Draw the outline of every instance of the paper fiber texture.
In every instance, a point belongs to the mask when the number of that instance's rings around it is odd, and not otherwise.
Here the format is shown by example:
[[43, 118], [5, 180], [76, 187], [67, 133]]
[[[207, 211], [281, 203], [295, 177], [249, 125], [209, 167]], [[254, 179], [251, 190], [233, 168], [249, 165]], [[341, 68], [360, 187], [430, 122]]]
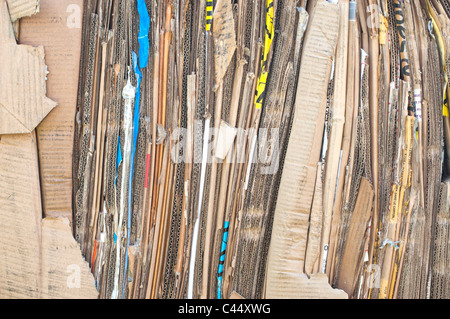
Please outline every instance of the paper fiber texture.
[[44, 216], [72, 218], [71, 202], [72, 198], [72, 158], [74, 123], [75, 115], [81, 41], [81, 25], [83, 1], [79, 0], [40, 0], [40, 13], [29, 18], [22, 18], [20, 25], [20, 43], [35, 45], [41, 44], [45, 47], [46, 59], [49, 71], [47, 83], [47, 95], [58, 103], [58, 107], [53, 110], [37, 129], [37, 134], [39, 146], [39, 154], [41, 182], [43, 194]]
[[280, 184], [279, 195], [275, 211], [272, 236], [269, 250], [266, 294], [268, 298], [298, 298], [302, 293], [302, 270], [303, 272], [309, 218], [315, 184], [317, 165], [319, 161], [323, 132], [328, 83], [339, 30], [339, 6], [324, 1], [317, 3], [311, 15], [309, 27], [306, 31], [295, 104], [295, 113], [283, 171]]
[[0, 0], [0, 88], [0, 135], [5, 134], [9, 134], [30, 133], [56, 105], [55, 102], [46, 97], [46, 85], [47, 67], [44, 60], [44, 49], [42, 46], [36, 47], [25, 45], [17, 45], [15, 39], [7, 7], [5, 0]]
[[7, 0], [9, 10], [11, 18], [12, 23], [13, 22], [23, 17], [30, 16], [39, 12], [39, 0]]
[[0, 263], [0, 298], [4, 299], [43, 298], [96, 298], [97, 294], [92, 276], [87, 264], [83, 259], [78, 245], [72, 237], [71, 230], [67, 219], [42, 219], [42, 213], [39, 180], [38, 160], [35, 134], [22, 134], [0, 136], [0, 255], [2, 259]]

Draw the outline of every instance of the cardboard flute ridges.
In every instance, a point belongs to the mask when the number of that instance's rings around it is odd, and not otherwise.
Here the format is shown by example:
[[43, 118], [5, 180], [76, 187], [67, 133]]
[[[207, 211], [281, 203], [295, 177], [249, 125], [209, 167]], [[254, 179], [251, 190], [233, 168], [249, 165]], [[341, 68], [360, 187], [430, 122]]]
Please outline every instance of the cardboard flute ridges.
[[303, 278], [301, 274], [304, 266], [304, 262], [308, 224], [316, 176], [317, 163], [319, 159], [322, 140], [328, 82], [330, 76], [332, 60], [337, 42], [339, 26], [339, 6], [322, 1], [317, 3], [310, 17], [310, 23], [306, 31], [298, 84], [293, 123], [283, 171], [280, 184], [279, 194], [274, 216], [272, 236], [269, 250], [266, 294], [266, 298], [299, 298], [308, 296], [308, 291], [302, 289]]
[[13, 22], [23, 17], [30, 16], [39, 12], [40, 0], [7, 0], [9, 12], [10, 12], [11, 20]]

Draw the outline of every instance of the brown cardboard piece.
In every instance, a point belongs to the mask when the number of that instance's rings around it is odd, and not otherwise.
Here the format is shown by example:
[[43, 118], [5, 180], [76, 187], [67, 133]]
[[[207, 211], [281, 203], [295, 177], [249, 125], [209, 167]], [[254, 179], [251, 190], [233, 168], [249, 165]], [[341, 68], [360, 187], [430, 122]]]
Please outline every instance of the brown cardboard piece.
[[46, 97], [46, 81], [47, 69], [44, 59], [44, 49], [42, 46], [36, 47], [25, 45], [17, 45], [14, 34], [5, 0], [0, 0], [0, 88], [0, 135], [5, 134], [9, 134], [30, 133], [57, 104], [53, 101]]
[[78, 245], [72, 236], [68, 219], [42, 219], [42, 213], [36, 140], [35, 133], [28, 134], [0, 136], [0, 255], [2, 259], [0, 263], [0, 298], [7, 299], [40, 298], [97, 298], [97, 293], [93, 278], [88, 265], [83, 259]]
[[7, 0], [9, 12], [10, 12], [11, 20], [13, 22], [23, 17], [30, 16], [39, 12], [39, 0]]
[[81, 40], [81, 25], [83, 0], [40, 0], [40, 13], [28, 18], [21, 19], [20, 28], [20, 43], [33, 45], [41, 44], [45, 47], [47, 64], [50, 72], [48, 76], [47, 87], [47, 93], [49, 97], [58, 102], [58, 105], [37, 128], [37, 133], [39, 149], [39, 157], [44, 215], [54, 217], [65, 217], [72, 221], [72, 157], [74, 122], [75, 115]]
[[[323, 134], [328, 82], [330, 76], [332, 61], [338, 37], [339, 23], [339, 6], [325, 1], [319, 1], [315, 7], [311, 15], [309, 27], [306, 31], [295, 104], [295, 113], [283, 171], [281, 179], [278, 198], [274, 216], [272, 236], [269, 250], [266, 294], [267, 298], [298, 298], [305, 295], [304, 289], [309, 288], [311, 283], [303, 273], [308, 231], [308, 225], [316, 177], [317, 164], [319, 160]], [[318, 287], [315, 288], [327, 294]]]
[[219, 83], [224, 77], [236, 49], [235, 23], [233, 17], [232, 5], [230, 0], [219, 0], [216, 5], [213, 17], [213, 32], [215, 47], [215, 62], [216, 68], [215, 73], [216, 79], [216, 83]]
[[366, 178], [362, 178], [354, 211], [352, 214], [346, 242], [342, 259], [341, 269], [337, 283], [337, 287], [342, 289], [350, 295], [353, 294], [359, 273], [358, 268], [364, 251], [364, 241], [369, 221], [371, 216], [374, 196], [374, 192], [369, 182]]

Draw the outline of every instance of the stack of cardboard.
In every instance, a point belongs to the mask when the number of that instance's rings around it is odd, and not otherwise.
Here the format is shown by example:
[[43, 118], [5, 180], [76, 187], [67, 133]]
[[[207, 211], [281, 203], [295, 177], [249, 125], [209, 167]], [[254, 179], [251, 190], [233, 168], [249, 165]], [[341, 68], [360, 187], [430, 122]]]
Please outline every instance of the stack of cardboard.
[[[448, 114], [450, 31], [450, 6], [446, 0], [244, 0], [165, 1], [147, 0], [22, 1], [1, 0], [0, 140], [0, 250], [5, 257], [0, 265], [0, 296], [12, 297], [187, 298], [447, 298], [450, 283], [449, 230], [450, 119]], [[80, 269], [78, 278], [72, 275], [73, 268]], [[79, 288], [72, 290], [74, 277]]]

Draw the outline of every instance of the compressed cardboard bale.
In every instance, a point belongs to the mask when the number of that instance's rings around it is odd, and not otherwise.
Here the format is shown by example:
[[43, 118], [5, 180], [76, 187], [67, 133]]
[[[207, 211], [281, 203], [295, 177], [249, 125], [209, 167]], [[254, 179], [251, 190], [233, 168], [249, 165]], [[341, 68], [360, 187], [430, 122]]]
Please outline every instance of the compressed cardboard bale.
[[59, 1], [41, 0], [39, 13], [29, 18], [22, 18], [20, 25], [20, 43], [35, 45], [39, 44], [45, 47], [47, 64], [49, 71], [47, 83], [47, 95], [58, 102], [58, 107], [37, 127], [37, 134], [39, 149], [39, 156], [44, 216], [57, 217], [65, 217], [72, 221], [72, 162], [74, 123], [78, 82], [78, 76], [81, 42], [81, 25], [83, 0], [63, 0]]

